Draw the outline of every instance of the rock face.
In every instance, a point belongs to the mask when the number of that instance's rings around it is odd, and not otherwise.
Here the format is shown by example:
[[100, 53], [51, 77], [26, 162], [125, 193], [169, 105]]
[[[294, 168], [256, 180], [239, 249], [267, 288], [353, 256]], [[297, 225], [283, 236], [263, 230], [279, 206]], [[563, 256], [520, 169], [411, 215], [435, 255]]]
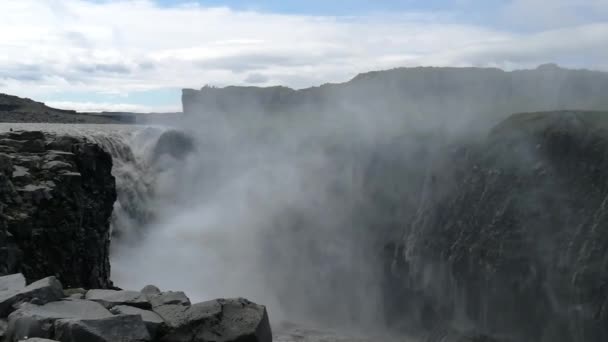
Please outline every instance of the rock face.
[[110, 234], [109, 221], [116, 198], [115, 181], [111, 173], [112, 161], [111, 156], [95, 144], [87, 142], [84, 138], [53, 135], [35, 131], [20, 131], [0, 134], [0, 275], [21, 272], [30, 281], [54, 275], [67, 287], [103, 288], [110, 286], [109, 244]]
[[418, 220], [408, 228], [401, 243], [394, 247], [392, 260], [387, 270], [392, 295], [387, 298], [393, 314], [402, 321], [417, 321], [423, 326], [449, 325], [455, 322], [465, 322], [492, 336], [511, 336], [516, 341], [556, 342], [608, 340], [608, 282], [606, 278], [608, 267], [608, 183], [605, 176], [608, 172], [608, 113], [592, 112], [553, 112], [515, 115], [496, 127], [482, 143], [456, 153], [452, 167], [457, 175], [455, 187], [445, 197], [432, 199]]
[[[0, 339], [7, 342], [15, 342], [30, 338], [53, 339], [62, 342], [112, 342], [117, 341], [134, 342], [272, 342], [272, 333], [265, 307], [251, 302], [245, 299], [220, 299], [191, 305], [189, 299], [181, 292], [160, 292], [156, 287], [148, 286], [144, 290], [149, 293], [130, 291], [90, 290], [86, 296], [92, 300], [83, 300], [64, 297], [64, 293], [69, 293], [51, 279], [44, 279], [22, 288], [17, 274], [9, 277], [0, 278], [0, 284], [11, 284], [11, 288], [0, 290], [0, 298], [15, 296], [15, 292], [31, 294], [35, 291], [39, 296], [21, 296], [19, 301], [12, 301], [5, 311], [0, 312]], [[142, 298], [149, 308], [148, 296], [154, 296], [156, 305], [152, 310], [141, 309]], [[60, 297], [51, 297], [40, 290], [46, 284]], [[103, 306], [113, 305], [110, 312]]]
[[360, 74], [350, 81], [340, 84], [327, 84], [317, 87], [299, 90], [282, 87], [227, 87], [223, 88], [205, 87], [200, 90], [184, 89], [182, 95], [183, 110], [187, 116], [196, 117], [221, 113], [242, 117], [256, 113], [309, 115], [321, 113], [333, 116], [340, 113], [368, 115], [381, 122], [382, 117], [394, 118], [406, 116], [419, 127], [426, 123], [442, 121], [427, 118], [459, 118], [450, 124], [470, 125], [473, 119], [476, 126], [493, 125], [513, 113], [539, 111], [575, 109], [588, 110], [606, 110], [608, 102], [603, 90], [608, 87], [608, 73], [585, 70], [570, 70], [551, 65], [545, 65], [533, 70], [518, 70], [510, 72], [489, 68], [442, 68], [430, 67], [404, 68]]

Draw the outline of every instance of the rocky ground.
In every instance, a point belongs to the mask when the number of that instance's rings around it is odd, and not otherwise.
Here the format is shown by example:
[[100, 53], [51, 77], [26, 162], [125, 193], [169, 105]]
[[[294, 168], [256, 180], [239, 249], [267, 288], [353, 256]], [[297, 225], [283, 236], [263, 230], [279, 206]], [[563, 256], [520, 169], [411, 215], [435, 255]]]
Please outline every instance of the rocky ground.
[[7, 342], [28, 341], [41, 341], [47, 339], [63, 342], [143, 342], [147, 341], [172, 342], [221, 342], [272, 342], [272, 334], [267, 313], [265, 307], [241, 298], [235, 299], [220, 299], [193, 304], [183, 292], [161, 291], [151, 284], [140, 291], [108, 290], [85, 290], [81, 288], [64, 289], [59, 281], [53, 276], [36, 281], [26, 286], [26, 279], [21, 273], [0, 277], [0, 339]]

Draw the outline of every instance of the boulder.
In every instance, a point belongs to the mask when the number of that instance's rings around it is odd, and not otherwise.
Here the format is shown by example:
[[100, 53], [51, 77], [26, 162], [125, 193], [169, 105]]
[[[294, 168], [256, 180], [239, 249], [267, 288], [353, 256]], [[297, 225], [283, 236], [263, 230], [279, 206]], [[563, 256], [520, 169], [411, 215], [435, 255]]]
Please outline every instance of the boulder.
[[7, 291], [16, 290], [18, 291], [24, 289], [26, 285], [25, 277], [21, 273], [17, 274], [14, 274], [0, 277], [0, 291]]
[[117, 341], [124, 342], [143, 342], [151, 340], [150, 336], [142, 319], [139, 315], [120, 315], [101, 319], [61, 319], [56, 321], [54, 325], [55, 334], [55, 338], [61, 342], [113, 342]]
[[152, 311], [145, 310], [130, 306], [124, 305], [120, 305], [113, 307], [110, 311], [114, 314], [121, 315], [139, 315], [142, 319], [146, 326], [151, 337], [156, 337], [157, 333], [161, 327], [164, 323], [163, 319], [159, 315]]
[[117, 305], [127, 305], [137, 307], [144, 309], [148, 309], [152, 307], [145, 294], [135, 291], [129, 291], [121, 290], [123, 291], [107, 290], [91, 290], [86, 293], [85, 299], [97, 302], [103, 305], [107, 308], [110, 308]]
[[165, 305], [174, 305], [189, 306], [191, 303], [189, 299], [184, 292], [178, 291], [168, 291], [155, 295], [149, 295], [147, 296], [153, 308]]
[[41, 304], [45, 304], [49, 302], [60, 300], [64, 296], [62, 284], [53, 276], [51, 276], [46, 278], [39, 280], [27, 286], [19, 292], [19, 300], [27, 300], [35, 298], [44, 303]]
[[100, 319], [112, 317], [112, 314], [101, 305], [95, 302], [82, 300], [62, 300], [64, 301], [53, 302], [40, 306], [27, 303], [23, 305], [9, 316], [7, 336], [9, 342], [18, 341], [22, 339], [26, 336], [48, 338], [52, 337], [52, 331], [53, 323], [59, 319]]
[[63, 296], [63, 290], [61, 284], [55, 277], [51, 276], [35, 282], [20, 290], [9, 290], [0, 292], [0, 317], [4, 317], [10, 313], [15, 305], [21, 302], [26, 302], [34, 300], [39, 304], [44, 304], [61, 299]]
[[157, 295], [161, 294], [161, 292], [159, 288], [153, 285], [146, 285], [140, 292], [146, 295]]
[[189, 307], [180, 305], [164, 305], [154, 309], [165, 321], [167, 327], [160, 340], [167, 342], [205, 342], [209, 341], [222, 342], [244, 341], [257, 342], [272, 342], [272, 334], [267, 313], [265, 307], [251, 302], [242, 298], [237, 299], [221, 299], [195, 304]]

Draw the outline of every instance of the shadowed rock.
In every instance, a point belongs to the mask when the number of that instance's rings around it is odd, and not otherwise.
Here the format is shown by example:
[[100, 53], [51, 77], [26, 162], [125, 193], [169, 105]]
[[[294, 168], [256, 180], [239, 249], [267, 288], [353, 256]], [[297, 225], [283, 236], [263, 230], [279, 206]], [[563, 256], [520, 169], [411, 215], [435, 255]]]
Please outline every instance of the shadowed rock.
[[99, 319], [111, 317], [113, 315], [101, 305], [92, 301], [76, 300], [66, 300], [49, 303], [41, 306], [30, 304], [24, 304], [17, 310], [8, 317], [9, 327], [7, 335], [12, 341], [18, 341], [26, 336], [33, 337], [52, 338], [53, 331], [52, 328], [54, 322], [59, 319]]
[[142, 319], [146, 326], [151, 337], [155, 338], [157, 334], [161, 327], [164, 323], [163, 319], [157, 314], [151, 311], [145, 310], [130, 306], [124, 305], [119, 305], [114, 307], [110, 310], [113, 314], [132, 315], [139, 315]]
[[150, 336], [142, 319], [139, 315], [120, 315], [101, 319], [61, 319], [54, 322], [55, 338], [61, 342], [113, 342], [117, 341], [126, 342], [145, 342], [151, 340]]
[[12, 311], [14, 306], [21, 302], [28, 302], [34, 300], [39, 304], [44, 304], [58, 300], [63, 297], [63, 291], [61, 283], [54, 277], [48, 277], [46, 278], [35, 282], [20, 290], [9, 290], [0, 292], [0, 317], [4, 317]]
[[144, 309], [148, 309], [152, 307], [146, 296], [140, 292], [134, 291], [96, 290], [91, 290], [86, 293], [85, 298], [92, 301], [98, 302], [108, 308], [118, 305], [127, 305], [137, 307]]

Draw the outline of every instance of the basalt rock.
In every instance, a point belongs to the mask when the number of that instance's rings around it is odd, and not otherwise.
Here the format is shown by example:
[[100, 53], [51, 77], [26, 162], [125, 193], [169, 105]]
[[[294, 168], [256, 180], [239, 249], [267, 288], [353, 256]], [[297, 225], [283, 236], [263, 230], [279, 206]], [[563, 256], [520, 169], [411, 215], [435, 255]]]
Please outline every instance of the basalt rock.
[[417, 220], [408, 226], [402, 243], [391, 248], [392, 262], [387, 267], [387, 282], [392, 284], [387, 302], [392, 306], [391, 314], [403, 321], [418, 321], [423, 328], [463, 324], [489, 336], [505, 336], [515, 341], [532, 342], [608, 341], [608, 210], [608, 112], [559, 112], [517, 114], [494, 128], [485, 141], [455, 153], [450, 171], [457, 175], [453, 189], [444, 198], [431, 198]]
[[[245, 299], [220, 299], [191, 305], [183, 292], [169, 292], [151, 295], [157, 297], [156, 306], [151, 310], [145, 310], [131, 305], [151, 304], [145, 299], [148, 295], [142, 292], [126, 291], [90, 290], [86, 297], [94, 300], [75, 299], [67, 296], [82, 293], [78, 289], [65, 291], [54, 285], [54, 278], [43, 279], [23, 288], [20, 280], [24, 277], [17, 275], [1, 278], [0, 283], [5, 289], [0, 291], [0, 298], [11, 296], [15, 309], [12, 313], [0, 312], [0, 341], [17, 342], [30, 338], [51, 339], [63, 342], [80, 342], [84, 341], [99, 342], [123, 341], [128, 342], [213, 342], [272, 342], [272, 335], [266, 308]], [[106, 309], [104, 305], [113, 305], [111, 310]], [[103, 305], [93, 300], [101, 301]]]
[[97, 145], [78, 137], [61, 136], [35, 131], [17, 131], [0, 134], [0, 275], [21, 272], [29, 282], [49, 276], [56, 276], [65, 287], [106, 288], [110, 286], [109, 244], [110, 234], [109, 221], [116, 198], [115, 181], [111, 173], [112, 157]]

